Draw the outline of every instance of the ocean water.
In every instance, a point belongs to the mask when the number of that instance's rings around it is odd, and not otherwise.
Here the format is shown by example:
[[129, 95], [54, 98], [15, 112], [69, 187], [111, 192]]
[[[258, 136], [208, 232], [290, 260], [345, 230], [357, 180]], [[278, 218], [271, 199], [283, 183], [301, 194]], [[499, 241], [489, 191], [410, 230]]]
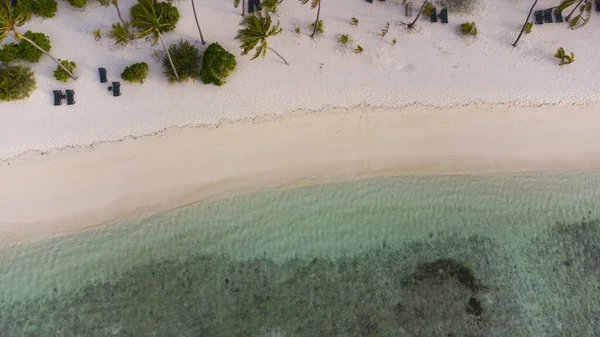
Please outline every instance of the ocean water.
[[0, 252], [0, 336], [419, 336], [597, 336], [600, 328], [600, 171], [586, 172], [545, 172], [502, 175], [414, 176], [375, 179], [299, 188], [287, 188], [202, 202], [157, 215], [122, 220], [34, 245], [6, 248]]

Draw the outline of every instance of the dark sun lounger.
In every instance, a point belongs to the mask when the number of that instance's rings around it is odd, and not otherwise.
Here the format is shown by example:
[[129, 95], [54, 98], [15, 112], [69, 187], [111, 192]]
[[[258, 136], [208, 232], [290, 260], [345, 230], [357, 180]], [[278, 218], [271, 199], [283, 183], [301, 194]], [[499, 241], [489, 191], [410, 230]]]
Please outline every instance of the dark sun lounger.
[[562, 14], [562, 12], [558, 11], [554, 11], [555, 17], [555, 22], [559, 23], [564, 22]]
[[71, 105], [75, 104], [74, 96], [75, 94], [74, 90], [68, 90], [64, 91], [66, 92], [67, 105]]
[[544, 10], [544, 21], [547, 23], [553, 23], [553, 19], [552, 14], [553, 9], [549, 8], [551, 9], [548, 9]]
[[120, 86], [120, 82], [112, 82], [112, 86], [110, 86], [108, 87], [108, 91], [112, 91], [114, 97], [120, 96], [121, 95]]
[[438, 19], [437, 10], [438, 9], [434, 8], [434, 12], [431, 15], [431, 22], [438, 22]]
[[100, 82], [102, 83], [106, 83], [107, 81], [107, 70], [104, 68], [98, 68], [100, 78]]
[[448, 12], [447, 8], [443, 8], [440, 12], [439, 18], [440, 16], [441, 23], [448, 23]]
[[64, 96], [61, 90], [53, 90], [54, 100], [54, 105], [57, 106], [62, 104], [62, 100], [64, 97]]
[[534, 13], [535, 21], [536, 24], [542, 24], [544, 23], [543, 18], [543, 10], [539, 10]]

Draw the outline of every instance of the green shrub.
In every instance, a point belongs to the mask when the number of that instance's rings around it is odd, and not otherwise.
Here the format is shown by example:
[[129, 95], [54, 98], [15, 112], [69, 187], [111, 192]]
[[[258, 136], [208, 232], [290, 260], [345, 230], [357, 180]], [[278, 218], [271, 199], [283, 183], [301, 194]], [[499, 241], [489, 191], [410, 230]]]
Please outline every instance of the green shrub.
[[471, 35], [476, 36], [478, 32], [476, 27], [475, 22], [466, 22], [460, 25], [460, 27], [461, 31], [463, 35]]
[[531, 21], [530, 21], [526, 23], [525, 28], [525, 33], [530, 33], [532, 30], [533, 26], [533, 22]]
[[129, 35], [125, 27], [124, 27], [119, 23], [114, 23], [116, 24], [112, 24], [112, 28], [109, 32], [109, 37], [115, 40], [115, 44], [124, 44], [128, 42], [129, 40]]
[[422, 11], [422, 14], [426, 16], [430, 16], [434, 13], [435, 9], [435, 8], [432, 3], [433, 2], [427, 2], [424, 7]]
[[[191, 78], [192, 79], [199, 77], [200, 70], [198, 62], [199, 57], [199, 53], [198, 49], [187, 41], [180, 40], [178, 43], [170, 45], [168, 49], [181, 82], [186, 81]], [[167, 55], [165, 53], [162, 62], [164, 73], [167, 76], [169, 83], [173, 83], [177, 81], [172, 69]]]
[[349, 41], [349, 36], [346, 34], [342, 34], [339, 39], [339, 43], [346, 45]]
[[391, 45], [395, 45], [397, 42], [398, 41], [394, 38], [391, 42]]
[[[319, 20], [317, 23], [317, 26], [316, 31], [318, 35], [323, 35], [325, 32], [325, 28], [323, 22], [323, 20]], [[314, 29], [315, 25], [314, 21], [311, 25], [311, 28]]]
[[7, 65], [18, 59], [18, 57], [19, 45], [15, 43], [6, 43], [8, 44], [4, 44], [0, 50], [0, 62], [1, 62], [5, 65]]
[[557, 52], [554, 56], [554, 57], [559, 59], [560, 61], [559, 65], [569, 64], [573, 62], [574, 62], [574, 53], [572, 52], [569, 54], [566, 53], [563, 47], [560, 47], [557, 51]]
[[148, 74], [149, 70], [148, 64], [144, 62], [139, 63], [135, 63], [130, 66], [125, 68], [121, 75], [122, 79], [128, 82], [137, 83], [143, 83]]
[[48, 18], [55, 17], [57, 10], [57, 4], [56, 0], [32, 0], [30, 5], [32, 13], [36, 14], [42, 17]]
[[162, 15], [159, 21], [161, 25], [163, 25], [160, 29], [161, 32], [166, 32], [174, 30], [178, 21], [180, 17], [178, 9], [170, 3], [166, 2], [157, 2], [155, 6], [156, 6], [156, 13], [161, 13], [162, 10]]
[[20, 65], [15, 66], [6, 66], [0, 67], [0, 101], [6, 101], [21, 100], [30, 96], [32, 92], [36, 87], [36, 80], [33, 71], [28, 66]]
[[355, 50], [355, 54], [356, 53], [358, 54], [363, 52], [363, 47], [359, 45], [358, 45]]
[[87, 4], [87, 0], [67, 0], [71, 6], [78, 8], [83, 8]]
[[[18, 59], [34, 63], [39, 61], [40, 57], [44, 54], [40, 50], [35, 47], [30, 43], [22, 39], [18, 45], [17, 57]], [[43, 33], [39, 33], [33, 32], [29, 30], [23, 35], [34, 42], [44, 50], [46, 51], [50, 51], [51, 45], [49, 37]]]
[[352, 17], [350, 21], [350, 24], [353, 25], [357, 26], [359, 22], [359, 20], [357, 18], [353, 17]]
[[297, 34], [300, 34], [301, 32], [301, 30], [299, 26], [294, 26], [294, 27], [293, 31]]
[[93, 34], [96, 41], [100, 40], [101, 38], [101, 30], [99, 29], [92, 31], [92, 35]]
[[[69, 74], [65, 71], [59, 66], [58, 65], [56, 69], [54, 72], [54, 76], [58, 81], [65, 82], [70, 78]], [[73, 73], [76, 67], [76, 63], [71, 61], [59, 59], [59, 62], [72, 73]]]
[[218, 86], [222, 86], [225, 82], [224, 80], [229, 74], [232, 71], [236, 68], [237, 63], [234, 55], [215, 42], [209, 45], [209, 46], [202, 56], [202, 67], [200, 73], [200, 78], [204, 84], [212, 83]]

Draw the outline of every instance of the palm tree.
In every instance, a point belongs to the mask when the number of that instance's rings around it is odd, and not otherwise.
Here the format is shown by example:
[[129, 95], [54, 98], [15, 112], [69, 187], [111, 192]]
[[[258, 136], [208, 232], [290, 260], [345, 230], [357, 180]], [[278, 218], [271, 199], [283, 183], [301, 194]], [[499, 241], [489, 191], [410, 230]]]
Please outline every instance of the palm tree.
[[[560, 12], [565, 9], [576, 3], [577, 3], [573, 9], [565, 18], [566, 21], [569, 22], [569, 27], [574, 30], [583, 26], [589, 22], [591, 16], [592, 6], [592, 0], [564, 0], [556, 9], [557, 12]], [[579, 8], [580, 12], [571, 22], [571, 17], [575, 11], [575, 10]]]
[[262, 14], [260, 11], [255, 14], [244, 18], [240, 24], [246, 28], [240, 29], [236, 37], [241, 43], [242, 55], [247, 55], [250, 51], [256, 47], [256, 52], [252, 59], [253, 60], [257, 58], [261, 55], [264, 57], [266, 55], [267, 49], [272, 51], [283, 60], [286, 65], [290, 64], [276, 51], [270, 47], [268, 47], [267, 38], [277, 35], [283, 30], [279, 26], [279, 22], [272, 27], [272, 20], [269, 14]]
[[201, 40], [202, 45], [205, 45], [206, 43], [203, 37], [203, 35], [199, 24], [195, 6], [195, 0], [191, 0], [193, 12], [195, 20], [199, 33]]
[[157, 2], [154, 0], [139, 0], [138, 4], [134, 5], [131, 9], [132, 25], [141, 29], [142, 30], [137, 36], [142, 37], [153, 34], [155, 38], [153, 45], [160, 41], [165, 51], [176, 78], [179, 82], [179, 77], [169, 52], [162, 38], [161, 32], [168, 28], [170, 24], [168, 23], [162, 23], [161, 20], [163, 13], [162, 8], [159, 14], [156, 13], [156, 6]]
[[408, 23], [407, 28], [412, 29], [416, 23], [418, 19], [423, 11], [424, 7], [425, 7], [429, 0], [424, 0], [424, 1], [417, 15], [413, 21], [409, 24]]
[[513, 47], [517, 47], [516, 46], [522, 35], [529, 21], [529, 17], [530, 17], [532, 12], [538, 1], [539, 0], [535, 0], [530, 10], [523, 26], [521, 31], [516, 40], [513, 44]]
[[[319, 22], [321, 6], [321, 0], [311, 0], [311, 8], [313, 9], [317, 7], [318, 7], [316, 19], [314, 25], [313, 31], [311, 35], [309, 36], [312, 38], [314, 37], [317, 31], [317, 27]], [[303, 5], [308, 3], [309, 0], [300, 0]]]
[[[245, 14], [245, 0], [242, 0], [242, 14], [240, 15], [244, 16]], [[234, 7], [237, 8], [240, 4], [240, 0], [234, 0]]]
[[118, 0], [99, 0], [99, 2], [102, 6], [107, 7], [111, 4], [115, 6], [118, 15], [121, 22], [122, 22], [123, 26], [130, 38], [133, 38], [133, 33], [132, 35], [129, 29], [129, 25], [123, 18], [119, 7]]
[[13, 38], [14, 38], [18, 41], [25, 40], [51, 59], [69, 75], [72, 79], [76, 80], [78, 78], [64, 66], [53, 56], [30, 39], [19, 32], [16, 28], [25, 24], [30, 18], [30, 11], [25, 8], [18, 0], [17, 2], [17, 6], [13, 7], [9, 1], [10, 0], [0, 0], [2, 2], [0, 5], [0, 43], [11, 33]]

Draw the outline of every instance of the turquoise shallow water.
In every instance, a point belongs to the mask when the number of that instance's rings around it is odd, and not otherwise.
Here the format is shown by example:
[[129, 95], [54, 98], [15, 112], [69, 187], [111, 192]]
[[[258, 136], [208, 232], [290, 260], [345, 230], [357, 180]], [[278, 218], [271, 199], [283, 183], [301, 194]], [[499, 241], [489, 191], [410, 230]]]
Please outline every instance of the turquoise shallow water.
[[554, 172], [502, 175], [396, 177], [272, 191], [199, 203], [158, 215], [111, 223], [80, 233], [34, 245], [8, 249], [0, 253], [0, 336], [211, 336], [594, 336], [600, 326], [600, 172]]

